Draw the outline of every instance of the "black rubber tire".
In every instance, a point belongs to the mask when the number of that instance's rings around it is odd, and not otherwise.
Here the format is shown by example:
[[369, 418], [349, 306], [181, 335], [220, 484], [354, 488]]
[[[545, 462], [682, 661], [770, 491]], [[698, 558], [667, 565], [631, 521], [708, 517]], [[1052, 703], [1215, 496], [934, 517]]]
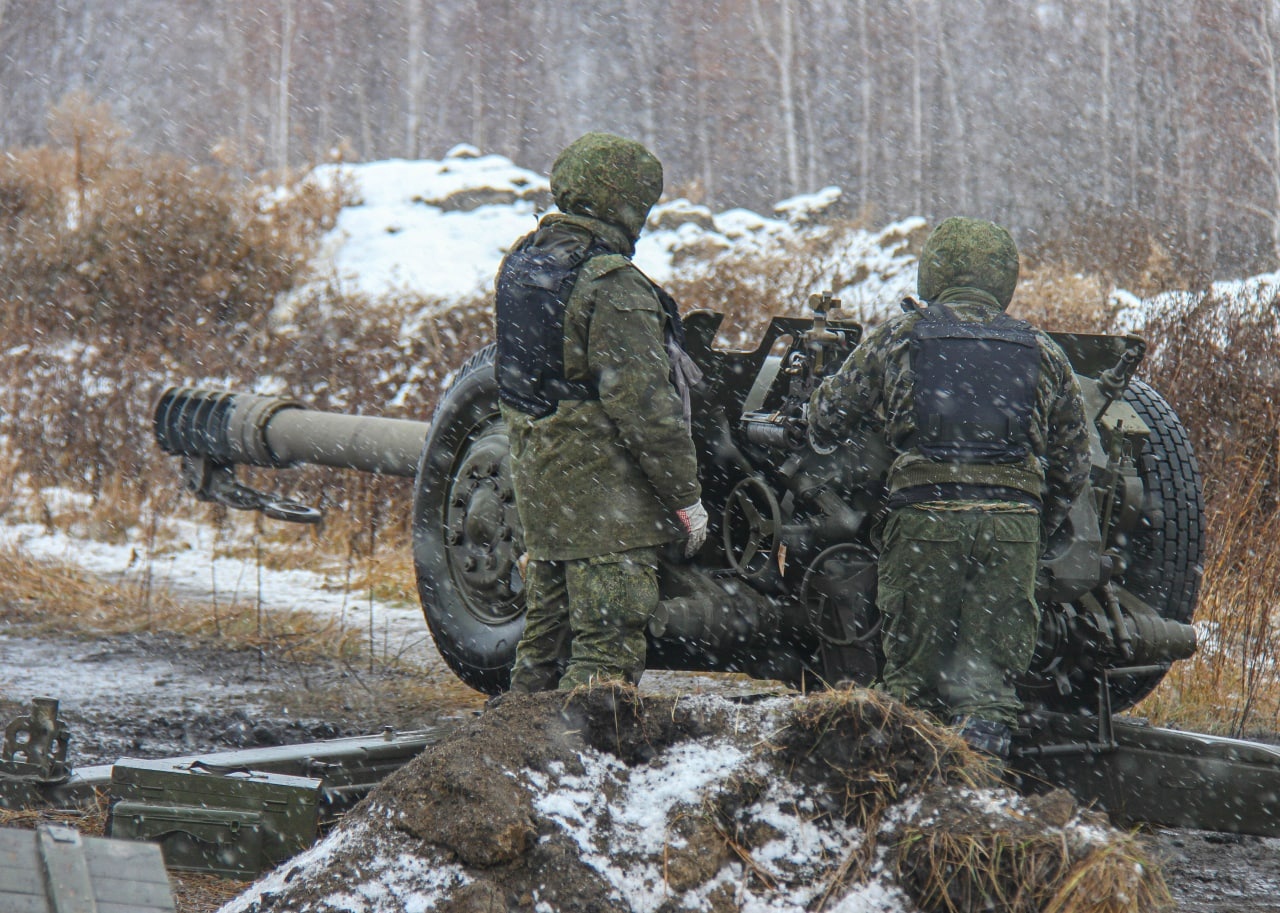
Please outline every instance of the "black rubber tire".
[[1151, 446], [1140, 455], [1139, 470], [1149, 501], [1144, 512], [1147, 521], [1130, 546], [1131, 562], [1122, 580], [1126, 588], [1156, 608], [1164, 618], [1189, 623], [1193, 617], [1200, 587], [1204, 541], [1203, 509], [1200, 472], [1185, 429], [1166, 401], [1148, 385], [1135, 379], [1126, 393], [1126, 400], [1152, 429]]
[[[1200, 471], [1186, 430], [1167, 401], [1145, 382], [1134, 379], [1125, 393], [1125, 402], [1135, 410], [1151, 430], [1150, 441], [1139, 456], [1138, 468], [1146, 497], [1141, 528], [1132, 536], [1128, 549], [1130, 562], [1119, 583], [1151, 606], [1164, 618], [1190, 624], [1197, 604], [1203, 566], [1204, 518]], [[1163, 673], [1112, 680], [1112, 708], [1122, 710], [1138, 702], [1157, 686]]]
[[[510, 572], [511, 586], [479, 590], [468, 582], [459, 545], [446, 540], [450, 510], [457, 511], [458, 477], [479, 446], [489, 458], [502, 457], [500, 472], [484, 480], [487, 502], [498, 503], [497, 490], [510, 487], [505, 430], [499, 411], [494, 365], [495, 348], [491, 345], [479, 350], [461, 367], [441, 397], [428, 432], [418, 472], [413, 511], [413, 550], [418, 589], [426, 620], [440, 654], [461, 680], [481, 692], [495, 694], [507, 689], [516, 646], [523, 631], [523, 601], [514, 569]], [[513, 528], [515, 544], [508, 542], [502, 546], [501, 570], [510, 565], [510, 551], [519, 549], [519, 528], [509, 496], [501, 504], [505, 523]]]
[[[1169, 404], [1149, 385], [1134, 379], [1124, 394], [1124, 402], [1134, 409], [1150, 430], [1150, 437], [1137, 458], [1137, 470], [1143, 493], [1137, 525], [1127, 542], [1116, 542], [1129, 560], [1124, 572], [1116, 582], [1152, 607], [1163, 618], [1189, 624], [1196, 608], [1201, 574], [1204, 536], [1200, 474], [1187, 433]], [[1090, 667], [1078, 667], [1068, 672], [1069, 690], [1064, 695], [1047, 679], [1035, 682], [1023, 695], [1028, 705], [1066, 713], [1092, 713], [1098, 711], [1098, 672]], [[1128, 709], [1150, 693], [1164, 677], [1163, 672], [1109, 678], [1110, 703], [1114, 712]]]

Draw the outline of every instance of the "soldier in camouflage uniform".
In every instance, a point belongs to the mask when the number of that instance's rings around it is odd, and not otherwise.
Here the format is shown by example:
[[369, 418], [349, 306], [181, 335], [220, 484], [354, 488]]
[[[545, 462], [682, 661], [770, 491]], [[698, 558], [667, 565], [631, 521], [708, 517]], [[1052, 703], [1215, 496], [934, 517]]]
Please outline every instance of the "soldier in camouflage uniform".
[[990, 222], [952, 217], [940, 225], [927, 240], [919, 263], [918, 292], [928, 307], [905, 301], [904, 312], [868, 333], [840, 370], [814, 392], [809, 409], [811, 445], [829, 453], [864, 422], [883, 436], [896, 455], [888, 476], [889, 500], [883, 525], [877, 601], [883, 619], [884, 687], [895, 697], [933, 711], [958, 727], [972, 746], [1004, 758], [1020, 706], [1012, 681], [1028, 667], [1037, 638], [1039, 611], [1034, 596], [1036, 570], [1045, 537], [1060, 525], [1089, 477], [1088, 435], [1081, 391], [1064, 352], [1047, 335], [1004, 314], [1018, 280], [1018, 251], [1006, 230]]
[[701, 546], [706, 530], [694, 447], [678, 382], [695, 369], [681, 350], [683, 335], [674, 301], [631, 263], [634, 245], [662, 187], [662, 165], [642, 144], [603, 133], [589, 133], [565, 148], [553, 166], [550, 185], [560, 212], [546, 215], [535, 232], [520, 240], [504, 260], [496, 281], [497, 364], [502, 414], [509, 430], [513, 484], [529, 562], [525, 571], [526, 621], [510, 681], [512, 692], [566, 689], [605, 679], [638, 682], [646, 659], [645, 627], [658, 602], [658, 547], [683, 537], [689, 555]]

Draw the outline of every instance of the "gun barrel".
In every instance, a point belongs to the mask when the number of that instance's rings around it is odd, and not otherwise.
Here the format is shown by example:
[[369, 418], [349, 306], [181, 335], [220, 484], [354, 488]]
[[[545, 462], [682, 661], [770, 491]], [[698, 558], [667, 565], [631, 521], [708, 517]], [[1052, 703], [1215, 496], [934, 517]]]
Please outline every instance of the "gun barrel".
[[289, 398], [192, 388], [173, 387], [165, 391], [157, 404], [153, 421], [156, 440], [163, 451], [178, 456], [201, 457], [226, 465], [240, 464], [282, 468], [302, 463], [414, 478], [430, 423], [403, 419], [339, 414], [307, 409]]

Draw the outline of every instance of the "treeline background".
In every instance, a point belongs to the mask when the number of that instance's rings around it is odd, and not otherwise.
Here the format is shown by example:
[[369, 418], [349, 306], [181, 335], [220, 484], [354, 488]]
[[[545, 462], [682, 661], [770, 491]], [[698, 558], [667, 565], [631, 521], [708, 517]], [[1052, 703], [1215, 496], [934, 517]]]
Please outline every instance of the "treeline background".
[[0, 0], [0, 148], [44, 142], [46, 111], [73, 90], [107, 103], [141, 148], [252, 171], [332, 158], [435, 157], [462, 141], [544, 170], [562, 145], [586, 129], [608, 129], [637, 137], [657, 150], [667, 166], [669, 188], [716, 207], [765, 207], [792, 194], [839, 184], [851, 213], [880, 221], [903, 215], [981, 214], [1008, 223], [1023, 243], [1072, 259], [1135, 235], [1157, 238], [1190, 282], [1275, 267], [1280, 251], [1280, 4], [1258, 0], [1047, 0], [1043, 2], [911, 0], [890, 4], [856, 0], [120, 0]]

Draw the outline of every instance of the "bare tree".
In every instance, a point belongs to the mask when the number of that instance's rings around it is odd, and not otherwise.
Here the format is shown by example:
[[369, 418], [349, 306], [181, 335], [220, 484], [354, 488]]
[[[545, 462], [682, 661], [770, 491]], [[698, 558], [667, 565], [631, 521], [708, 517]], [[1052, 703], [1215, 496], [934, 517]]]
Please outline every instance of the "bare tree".
[[1247, 138], [1247, 147], [1265, 176], [1270, 192], [1266, 205], [1245, 204], [1269, 222], [1273, 257], [1280, 262], [1280, 68], [1280, 56], [1277, 45], [1280, 38], [1280, 13], [1275, 2], [1265, 0], [1256, 5], [1253, 15], [1241, 21], [1239, 35], [1248, 59], [1260, 70], [1262, 81], [1254, 93], [1260, 97], [1262, 117], [1257, 134]]
[[800, 172], [797, 125], [797, 103], [794, 83], [795, 67], [795, 42], [792, 0], [777, 0], [777, 22], [766, 23], [759, 0], [752, 0], [751, 9], [757, 37], [767, 57], [772, 61], [777, 72], [780, 120], [786, 167], [786, 193], [795, 194], [800, 186]]
[[421, 154], [420, 139], [421, 106], [426, 72], [426, 52], [423, 46], [424, 25], [421, 0], [404, 0], [407, 40], [406, 52], [405, 105], [405, 125], [404, 154], [410, 158], [417, 158]]
[[464, 140], [541, 169], [565, 141], [585, 128], [629, 132], [661, 151], [670, 181], [721, 205], [768, 206], [781, 197], [831, 183], [844, 185], [850, 199], [887, 219], [947, 206], [989, 213], [1029, 235], [1066, 223], [1097, 204], [1194, 245], [1223, 272], [1273, 265], [1280, 256], [1280, 8], [1275, 0], [1104, 0], [1026, 4], [976, 0], [962, 7], [934, 0], [878, 5], [865, 0], [311, 0], [90, 0], [0, 0], [0, 141], [12, 145], [44, 141], [44, 113], [72, 88], [89, 87], [133, 133], [139, 147], [201, 159], [231, 137], [237, 154], [218, 158], [252, 167], [284, 167], [336, 145], [361, 158], [423, 153]]
[[959, 152], [949, 160], [957, 173], [952, 176], [950, 182], [958, 191], [956, 202], [962, 212], [970, 211], [970, 175], [972, 168], [972, 158], [967, 148], [969, 140], [965, 106], [961, 98], [961, 89], [952, 52], [946, 10], [950, 4], [938, 3], [934, 7], [933, 29], [937, 46], [936, 58], [940, 69], [941, 89], [951, 124], [949, 145]]
[[274, 166], [278, 170], [283, 171], [289, 167], [291, 124], [291, 85], [293, 45], [296, 32], [296, 15], [295, 0], [279, 0], [279, 28], [277, 38], [277, 45], [274, 116], [272, 125]]
[[859, 186], [860, 206], [865, 207], [869, 202], [869, 188], [871, 177], [872, 105], [875, 92], [874, 72], [870, 50], [870, 41], [867, 8], [868, 0], [857, 0], [856, 12], [859, 50], [862, 72], [859, 82], [861, 105], [861, 125], [859, 133]]
[[1113, 201], [1112, 177], [1113, 171], [1111, 144], [1113, 140], [1112, 89], [1112, 77], [1113, 57], [1112, 52], [1113, 30], [1112, 0], [1101, 0], [1101, 8], [1098, 18], [1100, 44], [1099, 61], [1099, 126], [1098, 133], [1101, 150], [1101, 166], [1103, 185], [1103, 198], [1108, 204]]
[[920, 9], [921, 0], [908, 0], [909, 22], [912, 54], [911, 65], [911, 136], [912, 146], [911, 151], [914, 168], [913, 180], [914, 212], [925, 212], [925, 174], [927, 150], [924, 138], [925, 113], [924, 84], [924, 69], [926, 61], [922, 39], [924, 24]]

